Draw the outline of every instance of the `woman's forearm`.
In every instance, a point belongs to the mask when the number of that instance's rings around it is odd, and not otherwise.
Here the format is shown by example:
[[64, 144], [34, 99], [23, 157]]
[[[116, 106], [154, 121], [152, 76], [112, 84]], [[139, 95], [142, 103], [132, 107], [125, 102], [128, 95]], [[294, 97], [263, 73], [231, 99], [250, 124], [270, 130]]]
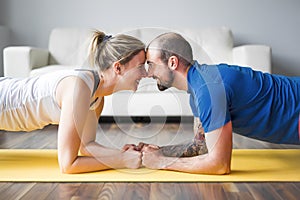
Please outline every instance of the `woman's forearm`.
[[123, 160], [123, 155], [121, 151], [116, 149], [110, 149], [103, 146], [95, 142], [92, 142], [87, 145], [81, 147], [80, 151], [80, 155], [76, 156], [72, 159], [64, 153], [61, 158], [60, 156], [59, 158], [61, 171], [64, 173], [79, 173], [97, 171], [114, 168], [120, 168], [124, 167]]
[[65, 160], [65, 167], [60, 167], [64, 173], [80, 173], [85, 172], [98, 171], [108, 169], [131, 168], [139, 168], [141, 163], [141, 153], [130, 149], [126, 151], [119, 150], [106, 147], [99, 144], [95, 142], [91, 142], [82, 149], [81, 156], [77, 156], [73, 162], [69, 162], [69, 165]]
[[72, 174], [77, 173], [83, 173], [88, 172], [99, 171], [114, 168], [121, 168], [122, 166], [122, 162], [120, 162], [120, 159], [116, 159], [116, 157], [110, 157], [104, 158], [104, 157], [100, 159], [94, 157], [82, 156], [77, 156], [77, 157], [74, 161], [74, 162], [67, 166], [63, 167], [61, 165], [61, 171], [64, 173]]
[[102, 145], [94, 141], [92, 141], [87, 144], [83, 145], [83, 143], [80, 148], [80, 154], [86, 156], [98, 157], [107, 156], [113, 156], [117, 155], [121, 153], [121, 150], [108, 147]]

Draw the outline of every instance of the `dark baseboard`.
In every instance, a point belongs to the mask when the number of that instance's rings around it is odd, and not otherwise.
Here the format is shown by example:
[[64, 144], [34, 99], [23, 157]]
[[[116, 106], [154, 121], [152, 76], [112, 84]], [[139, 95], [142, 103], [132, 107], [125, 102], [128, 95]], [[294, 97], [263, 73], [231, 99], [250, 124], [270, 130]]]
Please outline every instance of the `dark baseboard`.
[[193, 123], [193, 117], [191, 116], [165, 116], [167, 117], [159, 116], [115, 116], [101, 116], [99, 120], [99, 123], [133, 123], [131, 122], [138, 123]]

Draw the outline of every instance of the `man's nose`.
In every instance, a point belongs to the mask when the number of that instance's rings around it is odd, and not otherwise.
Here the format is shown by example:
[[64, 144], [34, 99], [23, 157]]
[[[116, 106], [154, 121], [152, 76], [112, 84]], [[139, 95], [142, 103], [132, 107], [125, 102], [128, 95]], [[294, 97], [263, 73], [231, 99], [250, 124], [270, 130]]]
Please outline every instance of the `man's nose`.
[[153, 76], [153, 70], [150, 68], [148, 68], [147, 75], [148, 78], [152, 78]]
[[146, 70], [144, 69], [142, 72], [142, 77], [146, 78], [147, 76], [148, 78], [148, 74]]
[[142, 71], [141, 74], [142, 77], [144, 78], [148, 77], [148, 74], [144, 66], [141, 71]]

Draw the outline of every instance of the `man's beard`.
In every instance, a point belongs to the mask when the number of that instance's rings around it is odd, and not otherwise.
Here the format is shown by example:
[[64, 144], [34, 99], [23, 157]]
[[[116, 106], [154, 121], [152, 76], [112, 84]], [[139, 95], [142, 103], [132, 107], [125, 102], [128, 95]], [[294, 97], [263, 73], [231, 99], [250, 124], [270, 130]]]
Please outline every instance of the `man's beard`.
[[168, 81], [164, 83], [160, 82], [160, 84], [157, 84], [158, 89], [161, 91], [163, 91], [171, 87], [172, 87], [172, 86], [174, 79], [174, 75], [172, 71], [169, 71], [168, 76]]

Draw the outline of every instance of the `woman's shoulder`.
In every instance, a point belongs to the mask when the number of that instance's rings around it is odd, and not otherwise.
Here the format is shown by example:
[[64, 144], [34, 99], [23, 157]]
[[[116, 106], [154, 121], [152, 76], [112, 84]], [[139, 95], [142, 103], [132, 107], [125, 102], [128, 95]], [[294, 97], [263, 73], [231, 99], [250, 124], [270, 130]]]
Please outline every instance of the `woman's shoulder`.
[[[92, 91], [93, 91], [94, 84], [94, 80], [93, 73], [89, 70], [79, 70], [76, 69], [72, 70], [65, 70], [58, 72], [54, 72], [51, 76], [57, 77], [57, 81], [61, 83], [62, 82], [69, 82], [65, 85], [67, 86], [70, 85], [74, 85], [81, 88], [82, 86], [82, 88], [87, 86], [91, 92]], [[80, 82], [85, 84], [79, 84]]]

